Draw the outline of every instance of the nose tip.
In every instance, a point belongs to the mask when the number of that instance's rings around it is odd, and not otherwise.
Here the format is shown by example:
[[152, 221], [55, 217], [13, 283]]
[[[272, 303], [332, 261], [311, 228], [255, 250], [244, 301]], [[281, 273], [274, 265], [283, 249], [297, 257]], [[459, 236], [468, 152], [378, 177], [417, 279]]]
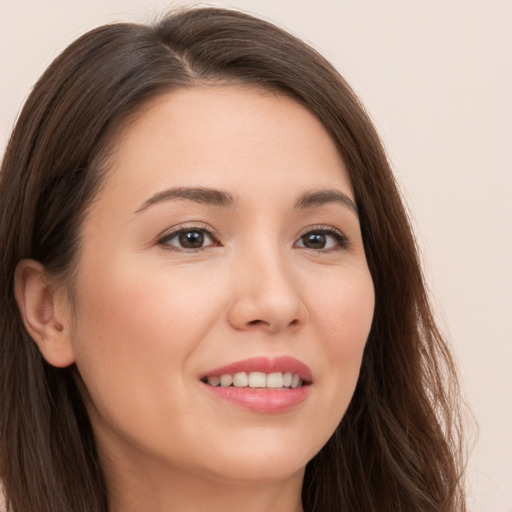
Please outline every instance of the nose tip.
[[[246, 321], [242, 320], [238, 328], [243, 328], [254, 329], [261, 328], [271, 333], [276, 333], [286, 328], [299, 328], [305, 321], [306, 315], [301, 311], [295, 311], [288, 313], [281, 310], [280, 312], [277, 308], [268, 314], [265, 314], [263, 311], [255, 312], [251, 316], [250, 312], [248, 317], [259, 316], [262, 318], [258, 319]], [[243, 314], [249, 312], [249, 307], [246, 312], [240, 312]]]
[[308, 313], [306, 306], [296, 285], [290, 277], [283, 272], [273, 272], [271, 276], [267, 271], [249, 276], [245, 275], [244, 279], [237, 281], [235, 296], [229, 312], [229, 321], [233, 327], [239, 330], [263, 330], [269, 333], [276, 333], [286, 329], [297, 330], [307, 323]]

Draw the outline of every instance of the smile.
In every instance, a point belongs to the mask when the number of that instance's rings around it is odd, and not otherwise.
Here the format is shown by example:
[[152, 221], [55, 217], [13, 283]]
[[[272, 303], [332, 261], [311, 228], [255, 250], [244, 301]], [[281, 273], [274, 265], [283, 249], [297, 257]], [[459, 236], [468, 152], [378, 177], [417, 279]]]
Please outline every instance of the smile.
[[240, 361], [209, 371], [201, 377], [201, 381], [212, 394], [223, 401], [259, 413], [278, 413], [287, 411], [303, 403], [309, 394], [312, 382], [311, 371], [308, 366], [294, 358], [287, 356], [283, 356], [275, 358], [258, 357]]
[[211, 376], [206, 378], [206, 382], [211, 386], [232, 387], [242, 388], [246, 387], [253, 388], [277, 389], [282, 388], [290, 388], [294, 389], [303, 385], [304, 383], [298, 374], [275, 372], [267, 374], [262, 372], [238, 372], [233, 375], [229, 374], [224, 374], [220, 376]]

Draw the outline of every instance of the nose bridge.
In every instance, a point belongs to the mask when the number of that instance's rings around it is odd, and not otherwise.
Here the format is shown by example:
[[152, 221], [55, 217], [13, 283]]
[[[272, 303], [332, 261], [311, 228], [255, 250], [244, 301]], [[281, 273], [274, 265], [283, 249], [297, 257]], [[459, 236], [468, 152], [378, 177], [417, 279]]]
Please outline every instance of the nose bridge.
[[275, 241], [271, 242], [267, 237], [266, 242], [245, 247], [238, 256], [233, 273], [233, 280], [234, 298], [230, 314], [230, 322], [239, 329], [262, 328], [272, 332], [278, 331], [289, 326], [296, 327], [303, 324], [307, 319], [307, 309], [302, 299], [296, 273], [284, 248], [280, 247]]

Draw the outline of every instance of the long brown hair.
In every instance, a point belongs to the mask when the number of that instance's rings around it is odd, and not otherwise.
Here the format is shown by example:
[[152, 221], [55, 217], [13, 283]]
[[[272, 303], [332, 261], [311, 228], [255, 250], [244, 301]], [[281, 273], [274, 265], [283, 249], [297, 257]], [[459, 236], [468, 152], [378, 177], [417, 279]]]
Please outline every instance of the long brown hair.
[[108, 496], [89, 418], [79, 391], [79, 376], [76, 367], [56, 368], [46, 363], [24, 328], [13, 294], [13, 276], [17, 263], [26, 257], [40, 261], [51, 274], [69, 282], [80, 247], [80, 222], [109, 169], [104, 164], [112, 138], [146, 101], [174, 89], [221, 81], [251, 84], [285, 93], [313, 112], [331, 135], [347, 167], [359, 210], [363, 240], [376, 295], [375, 315], [354, 397], [335, 434], [307, 466], [303, 488], [303, 508], [309, 512], [401, 511], [434, 512], [463, 510], [461, 451], [456, 377], [450, 353], [433, 320], [410, 225], [379, 138], [355, 94], [327, 61], [306, 44], [269, 23], [239, 12], [212, 8], [182, 10], [167, 16], [155, 25], [115, 24], [94, 29], [69, 46], [44, 73], [27, 101], [7, 147], [0, 174], [0, 379], [2, 394], [0, 405], [0, 470], [9, 512], [108, 512]]

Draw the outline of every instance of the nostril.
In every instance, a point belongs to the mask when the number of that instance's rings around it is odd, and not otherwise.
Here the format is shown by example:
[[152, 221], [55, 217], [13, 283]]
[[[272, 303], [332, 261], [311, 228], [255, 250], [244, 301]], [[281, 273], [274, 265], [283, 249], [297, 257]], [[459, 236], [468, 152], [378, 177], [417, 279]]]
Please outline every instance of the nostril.
[[[266, 328], [271, 332], [278, 332], [285, 325], [281, 326], [277, 324], [273, 324], [272, 322], [268, 322], [264, 320], [257, 319], [250, 321], [245, 324], [249, 327], [260, 327], [262, 326]], [[295, 327], [301, 323], [298, 319], [295, 319], [285, 326], [290, 327]]]

